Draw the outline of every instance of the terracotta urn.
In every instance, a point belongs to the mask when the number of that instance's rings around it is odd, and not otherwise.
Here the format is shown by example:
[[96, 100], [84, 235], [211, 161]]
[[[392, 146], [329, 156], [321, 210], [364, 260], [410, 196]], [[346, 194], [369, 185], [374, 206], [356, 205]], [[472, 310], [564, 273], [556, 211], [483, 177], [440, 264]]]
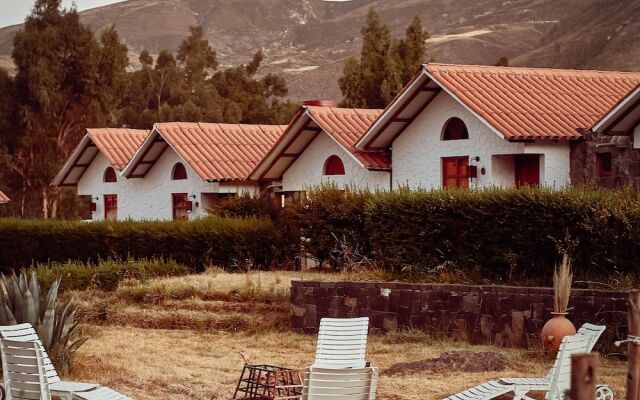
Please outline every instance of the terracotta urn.
[[566, 318], [567, 313], [560, 313], [552, 312], [552, 318], [546, 322], [542, 329], [541, 336], [544, 350], [555, 350], [559, 349], [561, 342], [565, 336], [574, 335], [576, 334], [576, 329], [572, 322]]

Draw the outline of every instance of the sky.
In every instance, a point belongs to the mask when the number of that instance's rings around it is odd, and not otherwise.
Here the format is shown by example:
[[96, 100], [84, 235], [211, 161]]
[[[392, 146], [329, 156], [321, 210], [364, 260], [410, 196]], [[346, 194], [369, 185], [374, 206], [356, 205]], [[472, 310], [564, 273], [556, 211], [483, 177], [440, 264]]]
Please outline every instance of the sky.
[[[30, 12], [35, 0], [0, 0], [0, 27], [22, 23], [26, 17]], [[80, 11], [105, 5], [124, 1], [122, 0], [75, 0], [77, 7]], [[62, 0], [63, 7], [70, 7], [72, 3], [72, 0]]]

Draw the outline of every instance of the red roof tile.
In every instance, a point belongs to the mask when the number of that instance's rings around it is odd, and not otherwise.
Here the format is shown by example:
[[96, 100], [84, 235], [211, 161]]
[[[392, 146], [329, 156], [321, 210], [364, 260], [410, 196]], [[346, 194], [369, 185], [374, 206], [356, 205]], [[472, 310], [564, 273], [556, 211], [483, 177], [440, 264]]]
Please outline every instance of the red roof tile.
[[366, 149], [388, 147], [418, 113], [443, 89], [483, 120], [500, 135], [509, 140], [562, 139], [573, 140], [580, 137], [579, 129], [589, 128], [634, 87], [640, 82], [640, 73], [559, 69], [457, 65], [431, 63], [424, 65], [422, 70], [387, 107], [378, 119], [358, 142], [358, 148]]
[[355, 144], [377, 118], [383, 110], [376, 109], [358, 109], [327, 107], [307, 106], [308, 112], [312, 119], [326, 132], [330, 135], [357, 158], [367, 169], [389, 169], [391, 164], [390, 156], [387, 151], [365, 151], [356, 149]]
[[258, 125], [236, 124], [203, 123], [171, 122], [155, 124], [154, 128], [203, 180], [217, 181], [240, 180], [246, 180], [253, 169], [282, 134], [287, 126], [275, 125]]
[[87, 134], [103, 155], [107, 158], [114, 169], [121, 170], [127, 164], [149, 133], [149, 130], [143, 130], [119, 128], [91, 128], [87, 130]]
[[0, 204], [4, 204], [10, 201], [9, 197], [5, 195], [1, 190], [0, 193]]
[[508, 139], [576, 139], [581, 137], [576, 128], [589, 128], [636, 85], [640, 82], [640, 73], [614, 72], [574, 70], [435, 64], [425, 64], [426, 70], [436, 82], [443, 86], [467, 106], [483, 118]]
[[80, 142], [54, 179], [51, 185], [60, 186], [75, 186], [99, 151], [104, 156], [115, 170], [119, 171], [123, 169], [133, 156], [150, 132], [146, 130], [142, 130], [119, 128], [93, 128], [87, 129], [87, 133]]

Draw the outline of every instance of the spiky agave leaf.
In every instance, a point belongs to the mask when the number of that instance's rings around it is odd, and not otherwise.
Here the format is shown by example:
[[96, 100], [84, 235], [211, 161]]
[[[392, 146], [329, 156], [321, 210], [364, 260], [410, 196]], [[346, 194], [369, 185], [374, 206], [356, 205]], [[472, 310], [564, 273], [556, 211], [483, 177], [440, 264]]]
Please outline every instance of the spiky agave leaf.
[[41, 324], [41, 328], [42, 334], [39, 333], [41, 341], [46, 349], [50, 348], [54, 335], [56, 312], [56, 306], [58, 289], [62, 278], [58, 278], [53, 283], [49, 290], [45, 304], [45, 309]]
[[8, 307], [6, 303], [3, 302], [1, 306], [0, 307], [0, 324], [5, 325], [13, 325], [17, 324], [16, 318], [15, 317], [12, 312]]
[[28, 288], [21, 292], [23, 305], [21, 319], [24, 322], [30, 323], [32, 326], [36, 326], [39, 322], [38, 315], [37, 317], [35, 302], [36, 302]]
[[38, 319], [41, 319], [43, 316], [41, 312], [41, 291], [40, 287], [35, 270], [36, 269], [32, 269], [30, 278], [29, 283], [29, 290], [34, 300], [35, 311]]

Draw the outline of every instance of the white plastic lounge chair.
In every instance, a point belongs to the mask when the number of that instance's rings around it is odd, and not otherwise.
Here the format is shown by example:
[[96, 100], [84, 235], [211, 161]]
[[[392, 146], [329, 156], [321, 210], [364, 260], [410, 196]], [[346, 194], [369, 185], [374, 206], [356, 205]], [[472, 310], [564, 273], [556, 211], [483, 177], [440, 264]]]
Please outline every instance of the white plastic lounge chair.
[[[110, 400], [127, 399], [128, 397], [108, 388], [102, 388], [99, 384], [68, 381], [61, 380], [45, 350], [35, 330], [31, 324], [26, 323], [9, 326], [0, 326], [0, 338], [17, 341], [37, 343], [41, 347], [43, 364], [48, 385], [48, 389], [53, 396], [59, 397], [65, 400], [71, 400], [74, 398], [84, 398], [94, 400]], [[102, 393], [103, 397], [95, 397]], [[82, 397], [73, 396], [75, 393]], [[112, 397], [106, 396], [108, 392]], [[84, 397], [85, 395], [89, 396], [89, 392], [91, 397]]]
[[34, 342], [24, 342], [2, 339], [0, 346], [0, 350], [2, 357], [3, 377], [6, 393], [5, 395], [7, 400], [31, 399], [34, 400], [47, 400], [51, 399], [51, 395], [48, 389], [44, 364], [44, 357], [42, 351], [41, 346]]
[[368, 317], [360, 318], [322, 318], [320, 324], [316, 352], [315, 360], [312, 367], [317, 368], [364, 368], [366, 364], [365, 356], [369, 321]]
[[304, 374], [302, 400], [375, 400], [378, 370], [375, 367], [330, 369], [309, 367]]
[[[446, 398], [448, 400], [488, 400], [510, 392], [514, 393], [513, 400], [532, 399], [526, 395], [531, 391], [546, 391], [545, 400], [563, 400], [565, 391], [569, 389], [571, 370], [571, 355], [586, 352], [591, 342], [590, 335], [580, 335], [566, 336], [562, 342], [555, 361], [549, 375], [550, 379], [544, 378], [509, 378], [492, 381], [461, 392]], [[607, 386], [601, 386], [599, 392], [603, 393], [603, 387], [610, 391]]]
[[[543, 378], [538, 377], [532, 378], [528, 377], [520, 378], [500, 378], [498, 381], [502, 384], [526, 385], [538, 388], [530, 390], [544, 390], [550, 383], [552, 376], [553, 369]], [[591, 352], [600, 337], [606, 329], [606, 326], [587, 323], [585, 323], [577, 330], [577, 335], [584, 335], [590, 338], [585, 352]], [[609, 387], [605, 385], [598, 385], [597, 390], [597, 399], [602, 400], [613, 400], [613, 393]]]

